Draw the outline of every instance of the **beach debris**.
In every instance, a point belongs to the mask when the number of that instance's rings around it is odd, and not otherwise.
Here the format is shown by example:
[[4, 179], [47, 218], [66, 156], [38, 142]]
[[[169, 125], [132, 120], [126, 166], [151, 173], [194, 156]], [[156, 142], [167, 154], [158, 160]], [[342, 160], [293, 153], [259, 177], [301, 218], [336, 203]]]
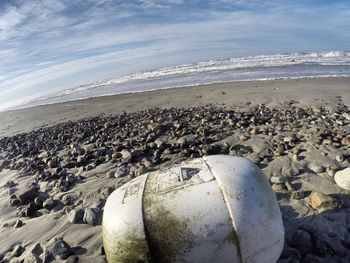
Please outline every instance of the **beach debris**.
[[[214, 155], [191, 160], [166, 169], [148, 173], [135, 178], [116, 190], [108, 197], [104, 209], [102, 230], [105, 252], [108, 262], [120, 262], [127, 256], [128, 261], [133, 262], [148, 261], [151, 252], [155, 254], [160, 262], [205, 262], [215, 254], [216, 262], [237, 262], [250, 260], [256, 262], [276, 262], [282, 252], [284, 240], [284, 229], [280, 210], [275, 195], [262, 171], [253, 163], [246, 158], [223, 155]], [[201, 234], [202, 225], [206, 226], [206, 231], [215, 235], [215, 240], [211, 241]], [[149, 252], [148, 248], [150, 239], [155, 250]], [[218, 244], [226, 244], [222, 249], [217, 250]], [[229, 235], [232, 242], [226, 243]], [[267, 234], [270, 239], [264, 239]], [[234, 211], [231, 215], [227, 211]], [[244, 255], [237, 251], [244, 251]], [[238, 232], [241, 238], [237, 239]], [[231, 221], [233, 225], [226, 224]], [[203, 222], [197, 225], [197, 221]], [[147, 239], [145, 232], [147, 228]]]

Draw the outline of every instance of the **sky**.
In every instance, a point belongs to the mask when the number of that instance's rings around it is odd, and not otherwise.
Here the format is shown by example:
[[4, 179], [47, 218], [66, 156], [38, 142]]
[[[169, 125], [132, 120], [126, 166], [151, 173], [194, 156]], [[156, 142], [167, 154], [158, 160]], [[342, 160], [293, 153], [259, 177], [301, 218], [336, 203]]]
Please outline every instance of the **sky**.
[[0, 0], [0, 108], [50, 92], [65, 89], [89, 82], [136, 72], [189, 63], [209, 60], [263, 54], [338, 50], [345, 51], [350, 49], [350, 1], [346, 0], [213, 0], [206, 1], [196, 0], [191, 1], [181, 0], [22, 0]]

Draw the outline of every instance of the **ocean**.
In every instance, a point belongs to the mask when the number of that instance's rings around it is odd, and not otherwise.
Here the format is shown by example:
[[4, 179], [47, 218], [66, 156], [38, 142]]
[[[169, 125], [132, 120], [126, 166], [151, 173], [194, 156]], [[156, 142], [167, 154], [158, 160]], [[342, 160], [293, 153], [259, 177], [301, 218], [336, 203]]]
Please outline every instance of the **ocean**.
[[206, 84], [242, 81], [288, 79], [332, 77], [350, 77], [350, 52], [331, 51], [331, 52], [298, 53], [254, 56], [217, 60], [188, 64], [131, 74], [94, 82], [90, 83], [37, 98], [23, 104], [16, 106], [16, 108], [23, 108], [35, 106], [83, 99], [91, 97], [129, 93], [188, 86], [196, 86]]

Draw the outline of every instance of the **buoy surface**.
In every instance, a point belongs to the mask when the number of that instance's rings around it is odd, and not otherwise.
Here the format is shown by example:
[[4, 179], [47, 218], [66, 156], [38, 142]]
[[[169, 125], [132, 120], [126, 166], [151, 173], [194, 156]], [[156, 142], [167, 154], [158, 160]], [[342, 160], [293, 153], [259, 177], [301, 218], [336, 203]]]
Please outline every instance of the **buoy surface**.
[[282, 220], [277, 201], [269, 183], [260, 169], [253, 163], [245, 158], [220, 155], [214, 155], [185, 162], [178, 166], [143, 175], [131, 181], [114, 191], [109, 197], [104, 208], [103, 223], [103, 242], [108, 262], [235, 262], [239, 263], [248, 262], [277, 262], [282, 250], [284, 239], [284, 232]]

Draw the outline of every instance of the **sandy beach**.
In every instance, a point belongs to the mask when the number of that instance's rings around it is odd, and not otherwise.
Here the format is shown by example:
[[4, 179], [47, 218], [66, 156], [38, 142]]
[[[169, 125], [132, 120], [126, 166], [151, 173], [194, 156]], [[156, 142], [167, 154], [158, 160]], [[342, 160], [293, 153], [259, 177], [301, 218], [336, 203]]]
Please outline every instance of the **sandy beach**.
[[117, 114], [124, 111], [129, 112], [133, 112], [153, 107], [160, 107], [164, 108], [175, 107], [202, 106], [208, 104], [229, 104], [248, 102], [255, 104], [263, 103], [273, 107], [277, 107], [287, 100], [295, 100], [299, 102], [301, 106], [325, 105], [332, 105], [336, 103], [338, 96], [341, 96], [344, 103], [350, 104], [350, 78], [322, 78], [320, 79], [277, 80], [265, 81], [256, 81], [216, 84], [191, 87], [176, 88], [164, 90], [146, 91], [148, 92], [115, 95], [99, 97], [82, 100], [50, 105], [40, 106], [27, 109], [4, 112], [0, 112], [0, 137], [11, 135], [22, 132], [27, 132], [41, 127], [53, 125], [59, 122], [72, 121], [87, 117], [96, 116], [100, 114]]
[[[248, 158], [261, 168], [271, 184], [280, 206], [286, 232], [284, 249], [279, 262], [350, 262], [350, 234], [350, 179], [337, 180], [344, 174], [350, 178], [350, 99], [350, 78], [255, 81], [217, 84], [107, 96], [5, 112], [0, 112], [0, 262], [80, 262], [105, 262], [101, 233], [101, 223], [104, 203], [111, 192], [131, 179], [149, 171], [155, 171], [189, 159], [215, 154], [226, 154]], [[58, 251], [57, 246], [65, 248]]]

